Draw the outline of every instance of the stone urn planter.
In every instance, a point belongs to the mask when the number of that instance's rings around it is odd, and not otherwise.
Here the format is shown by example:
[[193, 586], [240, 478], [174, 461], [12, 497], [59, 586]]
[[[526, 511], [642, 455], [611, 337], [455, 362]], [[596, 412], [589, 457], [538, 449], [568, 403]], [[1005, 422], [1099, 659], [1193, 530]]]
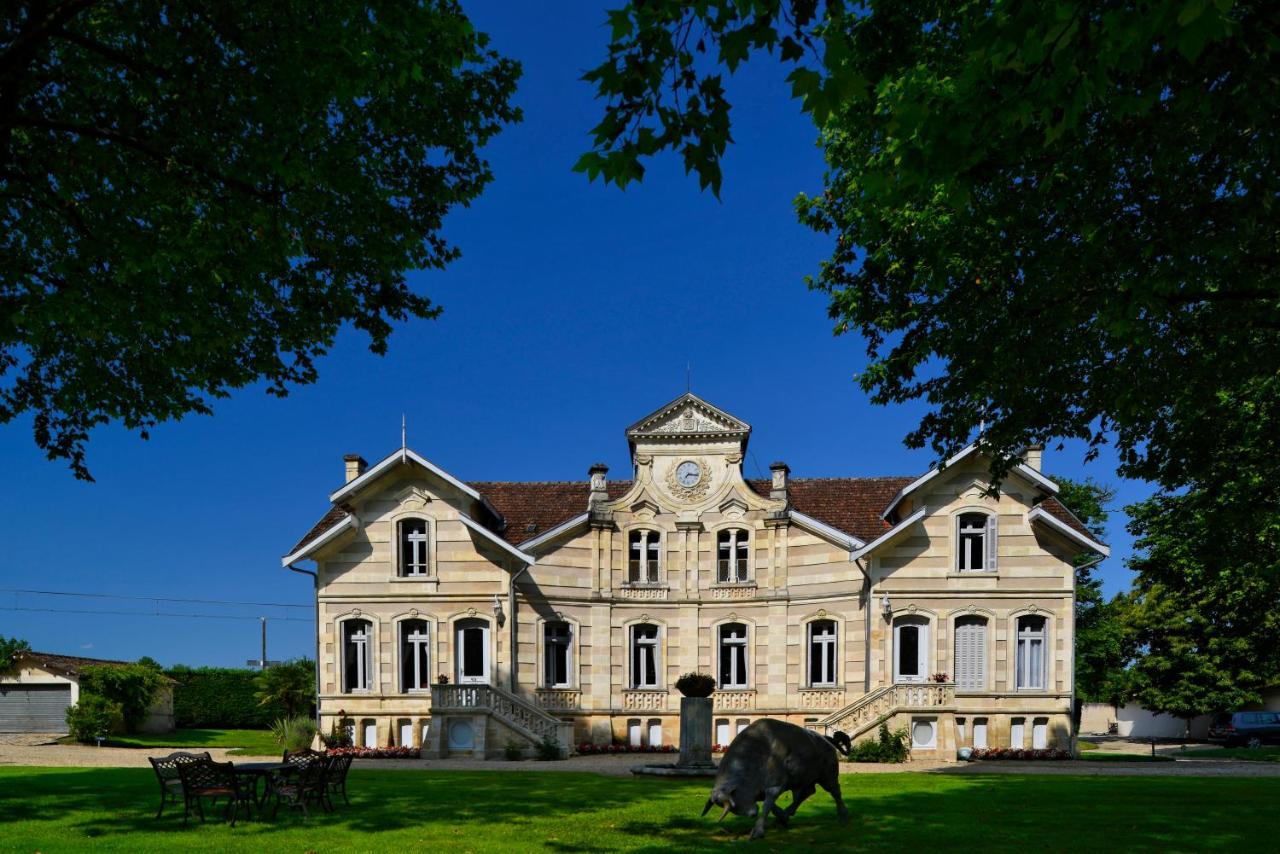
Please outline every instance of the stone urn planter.
[[716, 766], [712, 759], [713, 703], [711, 696], [715, 686], [714, 679], [703, 674], [686, 674], [675, 685], [683, 694], [680, 704], [680, 750], [679, 759], [676, 763], [636, 765], [631, 769], [633, 774], [665, 776], [710, 777], [716, 774]]

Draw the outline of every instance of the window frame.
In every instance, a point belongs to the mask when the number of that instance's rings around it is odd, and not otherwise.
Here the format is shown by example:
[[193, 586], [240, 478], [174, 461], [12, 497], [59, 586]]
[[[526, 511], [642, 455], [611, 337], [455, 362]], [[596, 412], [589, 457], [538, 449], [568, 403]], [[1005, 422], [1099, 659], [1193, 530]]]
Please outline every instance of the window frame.
[[[932, 619], [924, 614], [911, 614], [894, 616], [892, 626], [892, 676], [893, 684], [918, 684], [928, 681], [931, 660], [930, 651]], [[920, 673], [908, 678], [902, 678], [900, 657], [901, 651], [900, 629], [910, 626], [918, 630], [917, 641], [917, 663]]]
[[[716, 624], [715, 633], [717, 654], [716, 667], [718, 689], [729, 690], [750, 690], [752, 683], [751, 674], [750, 648], [751, 630], [746, 622], [735, 620]], [[728, 662], [731, 671], [736, 671], [740, 663], [742, 671], [739, 678], [730, 682], [724, 678], [727, 651], [729, 655]], [[741, 637], [726, 638], [725, 631], [731, 628], [740, 628], [742, 632]], [[734, 650], [740, 650], [740, 662], [734, 656]]]
[[[396, 620], [399, 681], [400, 693], [405, 694], [429, 693], [431, 684], [431, 660], [432, 628], [431, 621], [423, 616], [411, 616]], [[405, 680], [408, 654], [415, 654], [424, 657], [426, 662], [414, 668], [415, 673], [425, 676], [425, 683], [417, 687], [410, 687]], [[425, 633], [420, 640], [415, 640], [405, 634], [407, 626], [414, 623], [421, 623]]]
[[[628, 663], [628, 682], [629, 690], [660, 690], [662, 686], [662, 676], [663, 670], [661, 645], [663, 634], [662, 627], [657, 623], [640, 621], [627, 625]], [[653, 660], [653, 684], [644, 683], [641, 678], [643, 667], [641, 652], [642, 648], [650, 649]], [[654, 629], [653, 638], [640, 638], [637, 633], [641, 629]]]
[[[840, 629], [837, 621], [829, 617], [822, 617], [810, 620], [806, 624], [806, 650], [807, 686], [811, 688], [833, 688], [839, 684], [839, 641]], [[813, 670], [815, 643], [821, 643], [829, 656], [828, 667], [831, 677], [830, 681], [816, 679]], [[832, 632], [829, 638], [824, 634], [820, 641], [815, 634], [815, 627], [820, 625], [829, 626]]]
[[[541, 636], [542, 654], [540, 680], [543, 688], [564, 690], [573, 688], [575, 683], [574, 674], [574, 659], [573, 648], [576, 640], [577, 630], [573, 622], [562, 619], [542, 621]], [[564, 652], [564, 682], [556, 682], [550, 679], [548, 671], [554, 651], [562, 648]], [[552, 628], [564, 626], [566, 631], [563, 640], [553, 638], [551, 634]]]
[[[998, 539], [997, 532], [998, 516], [994, 511], [984, 508], [964, 508], [954, 514], [955, 521], [953, 526], [955, 547], [954, 554], [953, 571], [959, 574], [969, 574], [986, 572], [993, 573], [998, 571]], [[980, 553], [977, 566], [968, 566], [973, 556], [970, 549], [965, 548], [968, 538], [979, 537]], [[977, 518], [983, 519], [980, 525], [973, 525], [971, 521]], [[970, 520], [970, 524], [966, 526], [966, 520]]]
[[[751, 530], [741, 526], [728, 526], [718, 530], [716, 536], [716, 584], [749, 584], [753, 579], [751, 560]], [[727, 548], [728, 558], [721, 557], [721, 550]]]
[[[639, 527], [629, 530], [627, 541], [627, 573], [626, 584], [636, 586], [658, 586], [661, 582], [663, 533], [656, 528]], [[639, 557], [632, 556], [638, 550]], [[637, 538], [640, 548], [636, 550]]]
[[[991, 615], [978, 612], [973, 613], [965, 612], [956, 615], [952, 621], [952, 675], [958, 693], [988, 691], [991, 676], [990, 657], [993, 636]], [[981, 649], [975, 655], [981, 671], [980, 685], [966, 685], [961, 682], [961, 667], [960, 632], [962, 625], [983, 625]]]
[[[1036, 613], [1019, 614], [1014, 617], [1014, 687], [1015, 691], [1034, 692], [1046, 692], [1049, 679], [1049, 662], [1048, 658], [1049, 644], [1049, 615]], [[1023, 622], [1037, 620], [1041, 623], [1037, 630], [1028, 629], [1024, 633]], [[1039, 649], [1039, 668], [1034, 668], [1035, 658], [1034, 651], [1038, 641]], [[1024, 683], [1025, 676], [1037, 676], [1038, 683]]]
[[[374, 620], [364, 615], [353, 615], [338, 620], [339, 672], [339, 694], [371, 694], [376, 681], [374, 669], [377, 656], [373, 655], [376, 642], [376, 630]], [[362, 669], [364, 674], [363, 683], [348, 687], [348, 678], [351, 666], [348, 662], [347, 649], [352, 640], [348, 633], [348, 625], [363, 624], [366, 628], [366, 633], [363, 639], [364, 656], [362, 661], [358, 655], [355, 659], [357, 666], [357, 675]]]

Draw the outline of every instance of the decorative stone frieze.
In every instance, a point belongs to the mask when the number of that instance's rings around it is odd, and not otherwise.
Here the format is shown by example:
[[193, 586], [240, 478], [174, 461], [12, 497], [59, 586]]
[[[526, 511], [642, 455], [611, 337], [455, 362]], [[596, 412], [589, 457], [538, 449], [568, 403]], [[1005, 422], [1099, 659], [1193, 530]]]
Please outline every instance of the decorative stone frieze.
[[666, 712], [668, 705], [668, 693], [663, 690], [625, 690], [623, 694], [623, 709], [627, 711], [641, 711]]
[[752, 690], [721, 690], [713, 693], [713, 705], [716, 711], [749, 711], [754, 710], [756, 703], [756, 692]]

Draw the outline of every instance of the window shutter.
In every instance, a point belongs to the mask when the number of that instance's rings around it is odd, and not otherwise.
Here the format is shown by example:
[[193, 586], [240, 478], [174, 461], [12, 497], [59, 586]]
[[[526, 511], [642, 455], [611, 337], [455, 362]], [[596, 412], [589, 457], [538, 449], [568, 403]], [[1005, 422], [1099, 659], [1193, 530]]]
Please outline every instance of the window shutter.
[[986, 534], [984, 538], [985, 556], [985, 567], [987, 571], [996, 571], [997, 567], [997, 525], [998, 517], [994, 514], [987, 517]]

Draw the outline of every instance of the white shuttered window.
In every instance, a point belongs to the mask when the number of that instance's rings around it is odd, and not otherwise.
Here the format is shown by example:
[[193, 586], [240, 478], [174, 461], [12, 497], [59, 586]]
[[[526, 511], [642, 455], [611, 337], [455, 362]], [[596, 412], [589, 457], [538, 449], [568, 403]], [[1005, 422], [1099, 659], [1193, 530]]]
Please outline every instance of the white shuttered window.
[[957, 689], [972, 691], [985, 690], [987, 683], [986, 665], [987, 629], [987, 620], [983, 617], [969, 616], [957, 619], [955, 627], [955, 680]]

